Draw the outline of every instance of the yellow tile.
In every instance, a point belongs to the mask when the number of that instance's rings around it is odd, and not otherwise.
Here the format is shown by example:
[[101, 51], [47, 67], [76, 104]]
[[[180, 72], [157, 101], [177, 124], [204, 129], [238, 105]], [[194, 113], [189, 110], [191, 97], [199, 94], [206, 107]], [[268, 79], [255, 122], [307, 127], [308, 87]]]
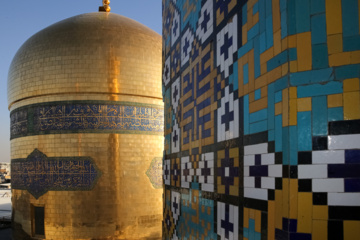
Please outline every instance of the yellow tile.
[[352, 64], [356, 64], [360, 63], [360, 51], [354, 51], [349, 54], [351, 54], [350, 59], [350, 63]]
[[340, 33], [342, 33], [342, 17], [341, 4], [341, 0], [326, 0], [325, 7], [326, 5], [326, 20], [327, 34], [330, 35]]
[[321, 240], [327, 240], [327, 228], [328, 222], [324, 220], [313, 220], [312, 231], [312, 239]]
[[351, 61], [351, 53], [349, 52], [340, 52], [342, 53], [338, 53], [329, 55], [329, 66], [332, 67], [336, 66], [349, 65]]
[[360, 235], [360, 221], [345, 221], [343, 222], [344, 226], [344, 240], [358, 240]]
[[289, 64], [287, 61], [286, 63], [282, 65], [282, 74], [280, 75], [285, 76], [287, 73], [288, 75], [289, 69]]
[[289, 202], [290, 205], [289, 210], [289, 217], [292, 219], [297, 219], [298, 195], [298, 180], [296, 179], [290, 179], [290, 186], [289, 191], [290, 189]]
[[282, 50], [281, 43], [281, 30], [278, 30], [278, 31], [274, 33], [273, 37], [274, 41], [274, 53], [275, 55], [279, 54]]
[[307, 111], [311, 111], [312, 107], [311, 98], [309, 97], [307, 98], [301, 98], [297, 99], [297, 111], [300, 112]]
[[239, 156], [239, 152], [238, 148], [232, 148], [229, 150], [229, 154], [230, 158], [237, 158]]
[[295, 98], [296, 100], [297, 96], [297, 87], [290, 87], [289, 90], [289, 95], [290, 99], [294, 99]]
[[359, 78], [353, 78], [351, 79], [347, 79], [343, 81], [343, 91], [346, 92], [359, 91]]
[[298, 193], [298, 220], [297, 231], [303, 233], [311, 233], [312, 231], [312, 193], [305, 193], [301, 192], [303, 193]]
[[256, 25], [254, 24], [258, 23], [259, 19], [259, 12], [258, 12], [254, 15], [253, 16], [253, 24]]
[[260, 70], [260, 74], [262, 75], [266, 73], [267, 71], [267, 65], [268, 64], [264, 63], [262, 65], [261, 63]]
[[323, 220], [327, 220], [328, 218], [328, 206], [314, 205], [313, 208], [313, 219]]
[[344, 110], [343, 108], [344, 114], [344, 120], [360, 119], [360, 93], [358, 92], [349, 92], [343, 94], [344, 106]]
[[339, 107], [343, 106], [343, 95], [341, 94], [332, 94], [334, 95], [329, 95], [327, 96], [328, 104], [328, 108]]
[[255, 230], [256, 232], [260, 232], [261, 234], [261, 211], [255, 210]]
[[267, 98], [265, 97], [266, 98], [262, 98], [249, 104], [249, 112], [251, 113], [261, 110], [265, 108], [267, 108], [268, 102], [267, 103]]
[[288, 37], [288, 48], [296, 48], [297, 46], [297, 36], [295, 35], [291, 35], [289, 36]]
[[298, 70], [297, 66], [297, 62], [295, 59], [294, 61], [290, 61], [290, 72], [293, 73], [297, 72], [298, 71], [297, 68]]
[[286, 37], [282, 39], [282, 44], [281, 42], [282, 46], [282, 51], [286, 50], [288, 47], [288, 41], [287, 37]]
[[249, 209], [249, 219], [255, 219], [255, 210], [253, 209]]
[[249, 228], [249, 210], [248, 208], [244, 208], [244, 214], [243, 212], [244, 216], [244, 223], [243, 223], [245, 228]]
[[280, 103], [276, 103], [275, 106], [275, 115], [278, 115], [282, 113], [282, 102], [278, 102]]
[[247, 34], [248, 30], [247, 26], [248, 26], [246, 22], [242, 28], [242, 43], [243, 45], [247, 43]]
[[260, 53], [260, 64], [267, 63], [267, 61], [268, 61], [272, 58], [274, 57], [274, 48], [272, 47], [262, 53], [261, 55]]
[[312, 68], [312, 59], [311, 36], [311, 32], [307, 32], [303, 33], [297, 34], [297, 53], [298, 71], [302, 71], [311, 70]]
[[282, 217], [287, 218], [289, 218], [289, 179], [287, 178], [283, 178], [282, 181], [283, 182], [282, 185], [283, 192], [282, 197]]
[[279, 0], [274, 0], [272, 1], [272, 5], [273, 27], [273, 32], [277, 32], [275, 31], [280, 30], [281, 25], [280, 22], [280, 5]]
[[267, 73], [268, 83], [271, 83], [279, 79], [282, 75], [282, 66], [280, 66]]
[[268, 240], [274, 240], [275, 234], [275, 202], [270, 200], [268, 202], [268, 221], [267, 219], [268, 224], [267, 228], [268, 234]]
[[328, 54], [330, 54], [339, 53], [343, 51], [343, 41], [342, 34], [337, 34], [333, 35], [329, 35], [327, 36], [328, 48]]
[[283, 193], [282, 190], [275, 190], [275, 212], [274, 210], [275, 216], [275, 227], [279, 229], [282, 229], [282, 197]]
[[289, 112], [289, 125], [292, 126], [296, 126], [297, 124], [297, 100], [296, 98], [294, 99], [290, 99], [289, 102], [290, 107]]
[[288, 89], [284, 89], [282, 92], [282, 115], [283, 127], [285, 127], [289, 125], [289, 98]]

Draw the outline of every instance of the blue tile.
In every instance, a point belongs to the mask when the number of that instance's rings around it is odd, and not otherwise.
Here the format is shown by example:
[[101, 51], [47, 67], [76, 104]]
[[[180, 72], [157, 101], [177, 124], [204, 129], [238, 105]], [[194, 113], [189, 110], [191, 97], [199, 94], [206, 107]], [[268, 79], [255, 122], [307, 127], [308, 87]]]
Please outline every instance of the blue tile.
[[347, 164], [351, 163], [355, 163], [360, 164], [360, 150], [355, 149], [353, 150], [345, 150], [345, 163]]
[[298, 98], [310, 97], [326, 95], [342, 93], [343, 92], [342, 83], [343, 82], [338, 82], [332, 81], [334, 82], [329, 82], [325, 84], [315, 84], [303, 86], [299, 86], [297, 89]]
[[297, 60], [297, 49], [295, 48], [290, 48], [289, 50], [288, 48], [289, 54], [289, 61]]
[[255, 232], [255, 236], [254, 240], [261, 240], [261, 233], [257, 232]]
[[360, 164], [328, 164], [328, 178], [359, 178], [360, 166]]
[[343, 107], [337, 107], [335, 108], [329, 108], [328, 111], [328, 119], [329, 123], [331, 121], [338, 121], [343, 120]]
[[266, 13], [265, 13], [266, 11], [265, 0], [259, 0], [259, 19], [260, 29], [260, 33], [265, 32], [266, 28], [266, 23], [265, 21], [266, 17]]
[[312, 149], [312, 144], [311, 125], [311, 114], [310, 110], [305, 112], [298, 112], [297, 115], [298, 133], [298, 151], [311, 151]]
[[261, 97], [261, 89], [257, 89], [257, 91], [256, 89], [254, 94], [255, 96], [255, 100], [259, 100]]
[[335, 72], [336, 80], [343, 80], [349, 78], [358, 78], [360, 75], [360, 64], [355, 64], [351, 65], [347, 65], [335, 68]]
[[259, 34], [259, 23], [256, 23], [252, 28], [248, 30], [247, 37], [247, 39], [248, 41], [252, 39]]
[[341, 7], [342, 9], [342, 20], [343, 36], [346, 37], [359, 35], [359, 13], [358, 0], [348, 0], [344, 1], [345, 0], [341, 1], [342, 5]]
[[275, 151], [277, 152], [281, 152], [282, 150], [282, 129], [283, 131], [282, 122], [282, 115], [279, 115], [275, 116]]
[[248, 52], [253, 49], [253, 41], [248, 41], [246, 44], [239, 48], [238, 53], [238, 58], [240, 58], [246, 54]]
[[288, 77], [286, 76], [283, 77], [275, 81], [275, 87], [274, 91], [276, 92], [284, 89], [288, 87]]
[[360, 192], [360, 176], [359, 178], [349, 179], [345, 179], [345, 192]]
[[258, 122], [259, 121], [266, 120], [268, 116], [268, 112], [267, 109], [263, 109], [261, 110], [260, 110], [256, 112], [250, 114], [250, 123]]
[[245, 3], [242, 8], [242, 25], [245, 25], [247, 22], [247, 3]]
[[244, 85], [248, 83], [249, 81], [249, 72], [248, 63], [247, 63], [243, 65], [243, 83]]
[[259, 6], [257, 1], [253, 6], [253, 15], [255, 15], [259, 10]]
[[268, 49], [273, 46], [273, 23], [272, 21], [273, 19], [271, 15], [270, 16], [266, 18], [266, 49]]
[[328, 132], [327, 121], [328, 117], [327, 116], [327, 97], [325, 96], [318, 96], [312, 98], [312, 130], [313, 136], [327, 136]]
[[282, 39], [288, 36], [287, 21], [287, 11], [285, 10], [283, 11], [281, 11], [281, 38]]
[[355, 36], [343, 37], [343, 51], [355, 51], [360, 50], [360, 35]]
[[249, 219], [249, 239], [254, 239], [255, 237], [255, 220], [253, 219]]
[[295, 3], [296, 9], [296, 33], [301, 33], [310, 31], [310, 0], [294, 0], [297, 2]]
[[298, 135], [297, 126], [289, 126], [289, 135], [290, 144], [289, 142], [290, 152], [290, 165], [295, 166], [298, 164], [298, 148], [297, 150], [298, 142]]
[[328, 58], [328, 51], [327, 44], [318, 44], [312, 46], [312, 65], [313, 69], [320, 69], [327, 68], [329, 67]]
[[251, 134], [267, 131], [267, 120], [262, 121], [253, 123], [250, 124], [250, 134]]
[[243, 228], [244, 230], [243, 229], [244, 238], [249, 238], [249, 229], [247, 228]]
[[244, 134], [247, 135], [248, 135], [250, 131], [249, 128], [249, 119], [250, 121], [249, 116], [249, 95], [245, 95], [244, 98], [244, 111], [243, 109], [244, 113]]
[[275, 56], [267, 62], [267, 72], [269, 72], [274, 69], [280, 66], [288, 61], [288, 51], [286, 50], [282, 52]]
[[312, 235], [307, 233], [290, 233], [290, 240], [312, 240]]
[[327, 42], [326, 23], [326, 18], [325, 13], [323, 14], [315, 15], [311, 17], [311, 38], [312, 44], [326, 43]]
[[282, 100], [282, 91], [279, 91], [275, 93], [275, 103], [281, 102]]
[[325, 12], [325, 0], [311, 0], [311, 9], [310, 13], [313, 15], [314, 14], [322, 13]]
[[274, 141], [275, 139], [275, 130], [269, 130], [268, 133], [268, 141]]
[[286, 10], [287, 4], [287, 0], [280, 0], [280, 11], [282, 11]]
[[254, 72], [255, 78], [259, 77], [261, 75], [260, 66], [260, 49], [259, 36], [258, 36], [254, 38]]
[[296, 0], [288, 0], [287, 3], [287, 26], [286, 26], [288, 29], [288, 35], [293, 35], [297, 33], [296, 28], [296, 4], [295, 6]]
[[266, 17], [272, 17], [272, 0], [265, 0], [266, 10]]
[[267, 44], [266, 37], [266, 32], [264, 32], [260, 34], [260, 53], [262, 53], [267, 49], [266, 44]]
[[274, 129], [275, 125], [275, 96], [274, 87], [274, 83], [272, 83], [268, 85], [268, 129]]

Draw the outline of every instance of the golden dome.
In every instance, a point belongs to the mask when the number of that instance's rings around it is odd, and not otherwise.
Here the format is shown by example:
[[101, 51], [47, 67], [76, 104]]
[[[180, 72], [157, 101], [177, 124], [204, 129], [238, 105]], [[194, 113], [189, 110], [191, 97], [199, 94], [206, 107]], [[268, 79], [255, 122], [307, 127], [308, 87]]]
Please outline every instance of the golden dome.
[[154, 85], [161, 77], [161, 36], [152, 30], [133, 20], [113, 13], [97, 12], [84, 14], [69, 18], [54, 24], [37, 33], [25, 42], [16, 54], [10, 67], [8, 81], [8, 101], [9, 107], [20, 100], [49, 95], [104, 94], [127, 95], [157, 98], [162, 99], [161, 84]]

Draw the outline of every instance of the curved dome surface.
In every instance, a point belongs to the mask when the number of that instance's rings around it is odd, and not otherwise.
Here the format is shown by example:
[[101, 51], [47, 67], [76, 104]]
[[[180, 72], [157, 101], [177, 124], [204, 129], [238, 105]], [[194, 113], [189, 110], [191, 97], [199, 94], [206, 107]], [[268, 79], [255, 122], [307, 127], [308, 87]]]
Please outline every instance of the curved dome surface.
[[76, 94], [111, 94], [140, 96], [157, 98], [162, 99], [161, 84], [154, 84], [159, 82], [158, 76], [161, 76], [161, 36], [152, 30], [134, 20], [112, 13], [96, 12], [98, 13], [88, 13], [69, 18], [54, 24], [37, 33], [25, 42], [16, 54], [10, 67], [8, 81], [8, 99], [9, 109], [12, 104], [21, 100], [38, 96]]

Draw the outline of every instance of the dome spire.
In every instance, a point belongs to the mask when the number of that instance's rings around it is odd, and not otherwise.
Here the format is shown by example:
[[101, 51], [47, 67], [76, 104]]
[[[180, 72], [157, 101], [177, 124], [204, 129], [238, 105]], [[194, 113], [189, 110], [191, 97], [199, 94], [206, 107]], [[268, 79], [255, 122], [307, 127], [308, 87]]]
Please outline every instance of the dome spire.
[[102, 3], [103, 1], [103, 6], [100, 6], [99, 8], [99, 12], [110, 12], [111, 9], [109, 5], [110, 4], [110, 0], [103, 0]]

